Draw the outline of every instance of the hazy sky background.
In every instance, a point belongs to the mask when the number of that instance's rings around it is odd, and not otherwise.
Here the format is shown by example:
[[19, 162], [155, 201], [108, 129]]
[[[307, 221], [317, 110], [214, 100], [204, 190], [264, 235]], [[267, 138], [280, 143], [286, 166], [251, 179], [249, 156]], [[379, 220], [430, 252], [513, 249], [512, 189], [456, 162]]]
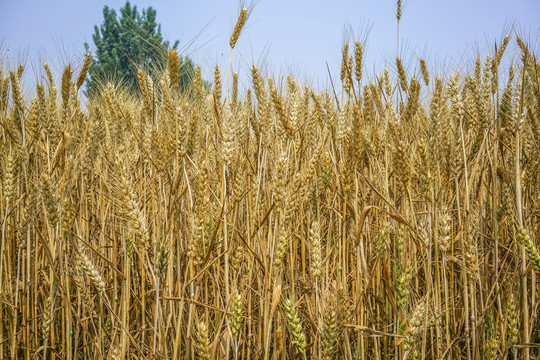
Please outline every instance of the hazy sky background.
[[[392, 70], [396, 53], [396, 37], [395, 0], [360, 0], [308, 1], [258, 0], [242, 33], [233, 54], [233, 69], [238, 72], [245, 83], [249, 81], [251, 64], [254, 63], [274, 77], [291, 73], [315, 87], [326, 88], [329, 83], [326, 62], [330, 67], [334, 80], [339, 78], [341, 50], [345, 40], [364, 40], [366, 48], [366, 66], [364, 71], [369, 75], [380, 72], [386, 64]], [[513, 31], [528, 39], [537, 49], [540, 26], [540, 0], [405, 0], [400, 30], [400, 50], [405, 63], [411, 72], [416, 70], [419, 56], [425, 58], [432, 69], [452, 71], [469, 65], [478, 54], [493, 53], [494, 41], [500, 42], [506, 33]], [[67, 62], [80, 67], [84, 56], [84, 41], [93, 46], [94, 25], [102, 24], [104, 4], [118, 11], [126, 2], [118, 0], [50, 0], [0, 0], [0, 52], [9, 64], [26, 62], [29, 75], [41, 76], [42, 72], [40, 64], [45, 61], [49, 62], [59, 77]], [[139, 10], [152, 6], [157, 10], [157, 22], [161, 24], [164, 37], [172, 41], [179, 39], [181, 50], [202, 66], [204, 78], [211, 80], [216, 63], [225, 74], [228, 59], [229, 39], [242, 3], [236, 0], [146, 1], [132, 0]], [[515, 48], [514, 40], [510, 49]]]

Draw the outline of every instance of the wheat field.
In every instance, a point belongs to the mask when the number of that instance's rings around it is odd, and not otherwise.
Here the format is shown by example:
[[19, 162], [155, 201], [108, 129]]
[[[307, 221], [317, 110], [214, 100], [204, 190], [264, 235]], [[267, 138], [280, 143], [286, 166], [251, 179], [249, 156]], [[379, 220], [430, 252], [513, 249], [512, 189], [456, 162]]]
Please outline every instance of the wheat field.
[[[472, 62], [468, 72], [437, 76], [422, 59], [406, 70], [400, 57], [379, 75], [363, 74], [363, 44], [354, 41], [344, 47], [340, 76], [327, 91], [318, 92], [290, 76], [282, 79], [268, 78], [253, 65], [249, 90], [240, 94], [237, 74], [217, 67], [209, 90], [198, 67], [190, 94], [178, 92], [178, 54], [170, 49], [168, 67], [158, 74], [142, 68], [138, 72], [140, 94], [129, 94], [118, 84], [104, 82], [100, 95], [88, 101], [80, 95], [91, 59], [89, 54], [80, 70], [67, 65], [60, 79], [44, 64], [45, 80], [36, 84], [33, 96], [24, 96], [20, 80], [25, 68], [8, 69], [3, 63], [0, 78], [1, 243], [0, 264], [0, 358], [7, 359], [450, 359], [538, 358], [540, 351], [540, 248], [540, 64], [521, 38], [510, 34], [485, 57]], [[231, 54], [248, 14], [243, 9], [230, 40]], [[520, 56], [507, 67], [500, 66], [507, 47], [516, 47]]]

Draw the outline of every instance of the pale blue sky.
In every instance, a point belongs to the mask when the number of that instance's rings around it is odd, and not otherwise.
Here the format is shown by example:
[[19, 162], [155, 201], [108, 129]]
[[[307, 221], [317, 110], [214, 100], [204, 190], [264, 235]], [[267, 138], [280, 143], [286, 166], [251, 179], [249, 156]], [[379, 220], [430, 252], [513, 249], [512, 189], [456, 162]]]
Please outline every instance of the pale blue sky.
[[[249, 80], [250, 66], [254, 62], [276, 77], [292, 73], [314, 86], [328, 87], [327, 61], [331, 69], [334, 80], [339, 76], [342, 46], [348, 34], [366, 41], [366, 73], [379, 72], [386, 64], [392, 68], [396, 53], [395, 0], [338, 0], [330, 1], [258, 0], [233, 53], [233, 68], [241, 74], [241, 79]], [[492, 52], [494, 42], [502, 39], [505, 33], [513, 29], [537, 46], [540, 27], [540, 0], [405, 0], [400, 32], [402, 57], [414, 72], [418, 57], [424, 57], [432, 68], [452, 71], [469, 62], [479, 53]], [[91, 43], [94, 25], [101, 24], [104, 4], [117, 10], [126, 3], [119, 0], [0, 0], [0, 51], [10, 63], [26, 62], [33, 72], [40, 72], [39, 64], [44, 61], [51, 63], [58, 74], [68, 62], [80, 67], [84, 52], [83, 42]], [[197, 63], [202, 65], [205, 78], [211, 79], [214, 65], [219, 64], [225, 73], [228, 60], [229, 38], [241, 5], [238, 0], [160, 1], [134, 0], [130, 2], [140, 9], [152, 6], [157, 10], [157, 20], [165, 37], [172, 41], [179, 39], [181, 48]]]

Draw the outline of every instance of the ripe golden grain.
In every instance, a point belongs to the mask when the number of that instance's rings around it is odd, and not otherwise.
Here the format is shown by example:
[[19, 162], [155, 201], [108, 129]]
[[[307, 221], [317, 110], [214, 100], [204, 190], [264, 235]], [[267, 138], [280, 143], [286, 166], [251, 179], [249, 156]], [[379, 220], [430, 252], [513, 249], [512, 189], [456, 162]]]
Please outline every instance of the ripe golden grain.
[[[197, 66], [191, 94], [175, 91], [178, 55], [169, 51], [169, 66], [159, 74], [137, 71], [141, 93], [128, 93], [119, 84], [104, 84], [97, 97], [86, 101], [77, 91], [84, 81], [83, 70], [73, 82], [70, 66], [64, 70], [59, 92], [53, 79], [60, 77], [44, 64], [45, 81], [36, 83], [35, 94], [21, 91], [20, 67], [0, 72], [0, 215], [2, 220], [0, 252], [0, 358], [69, 358], [265, 358], [474, 358], [511, 353], [514, 358], [538, 356], [538, 349], [519, 346], [536, 342], [539, 304], [536, 297], [540, 264], [538, 241], [540, 132], [537, 57], [521, 39], [517, 44], [523, 56], [506, 69], [502, 56], [512, 57], [512, 38], [505, 38], [494, 56], [463, 65], [458, 73], [438, 74], [421, 61], [422, 83], [406, 70], [397, 54], [395, 75], [386, 69], [372, 78], [362, 69], [365, 48], [355, 42], [354, 56], [344, 47], [340, 90], [318, 91], [291, 76], [279, 81], [251, 66], [251, 88], [242, 92], [241, 73], [234, 75], [231, 102], [221, 100], [221, 68], [206, 74]], [[204, 79], [214, 79], [213, 90]]]

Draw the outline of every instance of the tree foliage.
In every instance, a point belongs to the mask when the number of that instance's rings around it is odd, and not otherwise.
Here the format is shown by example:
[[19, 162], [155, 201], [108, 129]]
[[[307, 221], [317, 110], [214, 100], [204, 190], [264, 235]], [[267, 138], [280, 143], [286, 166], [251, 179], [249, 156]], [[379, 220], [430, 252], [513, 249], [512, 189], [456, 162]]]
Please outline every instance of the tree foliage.
[[[128, 0], [120, 10], [120, 18], [115, 10], [105, 6], [103, 10], [104, 22], [99, 26], [94, 27], [93, 41], [96, 49], [94, 62], [89, 71], [89, 77], [87, 81], [87, 95], [90, 97], [98, 91], [102, 85], [110, 81], [120, 81], [129, 91], [138, 92], [138, 85], [136, 75], [138, 69], [142, 68], [151, 73], [157, 74], [165, 68], [167, 60], [167, 52], [169, 48], [176, 49], [179, 43], [177, 40], [171, 47], [169, 41], [164, 40], [161, 31], [161, 26], [156, 21], [156, 10], [151, 7], [144, 9], [139, 13], [136, 6], [132, 6]], [[191, 60], [186, 57], [180, 59], [181, 63], [179, 71], [179, 87], [181, 91], [189, 90], [191, 86], [191, 78], [194, 73], [194, 66]], [[89, 48], [87, 43], [85, 48]]]

